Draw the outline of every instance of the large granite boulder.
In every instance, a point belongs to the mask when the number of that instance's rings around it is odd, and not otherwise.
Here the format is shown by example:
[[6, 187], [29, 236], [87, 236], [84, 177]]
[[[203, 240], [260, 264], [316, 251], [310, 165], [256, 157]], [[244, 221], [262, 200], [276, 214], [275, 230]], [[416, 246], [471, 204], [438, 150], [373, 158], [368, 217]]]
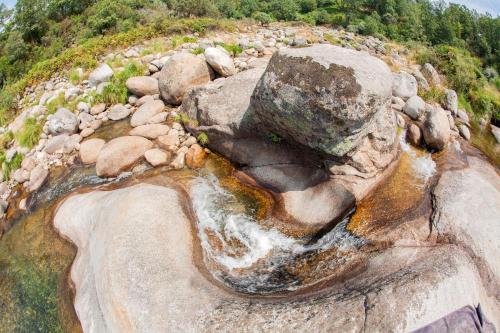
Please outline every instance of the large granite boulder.
[[500, 297], [500, 262], [497, 256], [500, 250], [500, 243], [498, 239], [500, 232], [500, 177], [497, 170], [488, 163], [477, 158], [469, 157], [470, 168], [462, 170], [445, 172], [441, 177], [438, 184], [434, 190], [434, 213], [432, 222], [436, 232], [441, 239], [459, 244], [470, 252], [483, 278], [492, 293]]
[[194, 86], [206, 84], [212, 79], [214, 75], [213, 71], [207, 63], [201, 58], [187, 52], [182, 52], [174, 55], [165, 63], [159, 75], [159, 87], [160, 93], [164, 101], [173, 105], [180, 105], [187, 91]]
[[337, 282], [333, 281], [320, 292], [302, 294], [300, 297], [276, 298], [243, 297], [220, 288], [208, 280], [200, 256], [182, 194], [173, 188], [146, 184], [106, 192], [100, 191], [72, 196], [59, 207], [54, 220], [55, 227], [75, 244], [79, 251], [71, 270], [71, 277], [76, 290], [75, 309], [85, 332], [275, 332], [409, 332], [420, 328], [465, 306], [480, 304], [485, 316], [498, 326], [499, 310], [494, 297], [488, 296], [481, 279], [468, 253], [457, 246], [448, 244], [426, 247], [398, 247], [370, 254], [360, 273]]
[[145, 152], [153, 147], [153, 143], [145, 138], [137, 136], [125, 136], [116, 138], [108, 142], [101, 148], [96, 161], [96, 172], [99, 177], [113, 177], [117, 176], [122, 172], [128, 170], [143, 158]]
[[[274, 54], [270, 61], [269, 65], [254, 91], [252, 102], [257, 117], [268, 131], [277, 134], [291, 143], [297, 143], [331, 156], [342, 157], [362, 144], [364, 138], [374, 131], [379, 119], [389, 113], [392, 88], [392, 74], [387, 65], [380, 60], [367, 54], [330, 45], [318, 45], [312, 47], [280, 50]], [[390, 149], [395, 140], [395, 123], [387, 129], [379, 143], [382, 149]]]
[[[186, 114], [194, 121], [187, 124], [188, 129], [196, 136], [203, 132], [208, 135], [210, 148], [222, 154], [241, 167], [241, 171], [261, 185], [274, 192], [280, 203], [280, 212], [283, 218], [312, 233], [335, 224], [342, 215], [353, 206], [355, 199], [362, 198], [370, 186], [366, 185], [369, 181], [376, 183], [374, 179], [394, 158], [394, 150], [390, 149], [388, 153], [383, 152], [389, 147], [393, 147], [395, 133], [393, 113], [384, 108], [377, 118], [372, 120], [370, 135], [362, 139], [359, 147], [347, 155], [348, 162], [367, 173], [363, 178], [357, 175], [344, 181], [349, 176], [339, 171], [342, 182], [331, 178], [329, 172], [324, 170], [325, 159], [318, 151], [298, 144], [294, 141], [289, 142], [279, 137], [269, 137], [270, 133], [260, 121], [260, 117], [255, 114], [255, 106], [252, 102], [253, 91], [264, 73], [266, 62], [256, 68], [239, 73], [226, 79], [219, 79], [207, 85], [190, 90], [183, 103], [180, 111]], [[365, 186], [350, 186], [361, 181]], [[389, 138], [383, 139], [385, 133], [390, 133]], [[390, 99], [390, 83], [387, 91]]]

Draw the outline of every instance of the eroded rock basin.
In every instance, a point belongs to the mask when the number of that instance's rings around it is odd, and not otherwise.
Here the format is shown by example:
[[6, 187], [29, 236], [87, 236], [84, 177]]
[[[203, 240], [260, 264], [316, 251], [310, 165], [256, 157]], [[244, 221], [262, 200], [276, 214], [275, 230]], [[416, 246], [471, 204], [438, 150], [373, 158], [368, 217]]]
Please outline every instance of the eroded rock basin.
[[[283, 229], [272, 229], [272, 199], [263, 190], [242, 184], [233, 174], [231, 164], [214, 155], [201, 171], [156, 169], [115, 183], [96, 186], [95, 179], [90, 175], [68, 187], [66, 180], [77, 179], [82, 170], [77, 167], [59, 180], [60, 186], [51, 186], [61, 197], [77, 188], [60, 206], [54, 221], [61, 234], [70, 239], [79, 250], [68, 280], [66, 273], [76, 251], [71, 245], [59, 239], [50, 227], [52, 212], [58, 205], [54, 197], [39, 197], [40, 203], [30, 215], [17, 223], [1, 240], [3, 260], [14, 244], [26, 243], [30, 250], [19, 249], [19, 256], [31, 256], [45, 248], [54, 248], [52, 254], [37, 256], [38, 264], [58, 262], [57, 266], [49, 269], [57, 282], [48, 287], [60, 290], [55, 294], [58, 322], [68, 331], [75, 331], [79, 321], [73, 311], [69, 280], [76, 286], [74, 306], [84, 332], [228, 331], [237, 317], [241, 331], [360, 331], [407, 331], [421, 327], [465, 305], [481, 303], [489, 319], [498, 318], [497, 305], [492, 297], [492, 287], [482, 281], [489, 278], [463, 247], [452, 242], [440, 242], [431, 227], [431, 184], [426, 169], [414, 169], [416, 159], [431, 164], [429, 157], [416, 152], [411, 156], [404, 153], [392, 176], [359, 205], [356, 212], [333, 229], [311, 238], [293, 238]], [[9, 262], [2, 269], [5, 281], [13, 281], [15, 265]], [[40, 249], [26, 240], [36, 235], [47, 237]], [[2, 304], [15, 304], [22, 296], [13, 294], [2, 298]], [[453, 169], [464, 169], [463, 158], [454, 158]], [[447, 158], [436, 156], [437, 167], [444, 171], [450, 166], [439, 162]], [[385, 202], [394, 203], [389, 208], [381, 209]], [[499, 282], [495, 274], [489, 281]], [[46, 221], [40, 232], [40, 220]], [[2, 322], [10, 320], [4, 316]]]

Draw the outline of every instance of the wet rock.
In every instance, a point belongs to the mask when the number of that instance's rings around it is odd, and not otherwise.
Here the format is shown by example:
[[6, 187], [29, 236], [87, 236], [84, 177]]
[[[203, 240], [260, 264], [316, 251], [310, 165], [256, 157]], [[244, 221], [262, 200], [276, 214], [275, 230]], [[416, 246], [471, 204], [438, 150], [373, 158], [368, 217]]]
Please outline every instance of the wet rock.
[[80, 149], [79, 154], [80, 154], [80, 158], [83, 164], [92, 164], [96, 163], [99, 154], [106, 142], [102, 139], [95, 138], [97, 139], [90, 139], [85, 141], [80, 145]]
[[209, 65], [218, 73], [223, 77], [227, 77], [235, 74], [236, 70], [232, 58], [226, 52], [218, 48], [209, 47], [205, 50], [204, 55]]
[[139, 77], [133, 77], [127, 80], [126, 85], [127, 89], [134, 95], [140, 97], [147, 95], [152, 95], [159, 94], [158, 80], [152, 77], [146, 76], [141, 76]]
[[59, 108], [56, 113], [48, 117], [47, 125], [50, 134], [54, 135], [67, 134], [72, 134], [77, 132], [79, 124], [79, 121], [77, 116], [67, 109], [63, 108]]
[[418, 120], [422, 115], [426, 108], [426, 104], [424, 100], [420, 97], [418, 96], [414, 96], [410, 98], [409, 98], [405, 105], [403, 109], [404, 113], [414, 120]]
[[157, 138], [157, 143], [160, 148], [167, 150], [172, 152], [177, 150], [177, 145], [178, 147], [180, 143], [179, 136], [175, 134], [170, 134], [166, 135], [162, 135]]
[[180, 169], [184, 168], [185, 164], [185, 158], [188, 151], [188, 149], [187, 147], [183, 147], [177, 151], [177, 154], [175, 158], [170, 165], [175, 169]]
[[131, 112], [132, 111], [121, 104], [117, 104], [112, 107], [107, 114], [107, 116], [110, 120], [117, 121], [127, 118], [130, 114]]
[[161, 136], [167, 135], [168, 132], [170, 128], [166, 125], [156, 124], [151, 124], [149, 125], [145, 125], [139, 126], [135, 128], [130, 131], [129, 135], [134, 136], [140, 136], [144, 137], [148, 139], [155, 139]]
[[144, 155], [148, 163], [149, 163], [154, 167], [160, 166], [163, 165], [167, 165], [171, 157], [170, 153], [160, 149], [153, 149], [146, 151]]
[[102, 83], [109, 81], [113, 76], [114, 74], [112, 69], [109, 65], [105, 64], [102, 64], [90, 74], [88, 80], [91, 87], [95, 87]]
[[160, 100], [154, 100], [148, 102], [143, 105], [132, 115], [131, 120], [131, 126], [136, 127], [148, 124], [149, 120], [156, 115], [162, 112], [165, 108], [165, 104]]
[[186, 155], [186, 164], [189, 168], [194, 169], [201, 168], [204, 166], [207, 155], [205, 151], [201, 146], [197, 144], [192, 144], [194, 145], [191, 145]]
[[423, 133], [425, 142], [431, 149], [441, 150], [445, 147], [448, 142], [450, 138], [450, 127], [449, 123], [448, 118], [444, 110], [440, 108], [433, 108], [427, 113], [425, 122], [423, 128]]
[[41, 166], [36, 166], [31, 172], [28, 187], [29, 192], [34, 192], [38, 190], [45, 182], [48, 177], [49, 173], [49, 171]]
[[190, 88], [208, 83], [213, 77], [213, 71], [204, 60], [190, 53], [178, 53], [169, 58], [162, 69], [159, 76], [159, 87], [161, 95], [164, 101], [173, 105], [180, 105], [186, 93]]
[[458, 110], [458, 98], [457, 93], [453, 90], [449, 89], [445, 89], [445, 103], [444, 107], [448, 110], [452, 112], [453, 114], [457, 114]]
[[378, 140], [380, 150], [393, 145], [395, 138], [395, 120], [380, 128], [378, 118], [385, 118], [390, 112], [390, 105], [392, 85], [392, 75], [387, 65], [378, 59], [367, 54], [329, 45], [317, 45], [312, 47], [280, 50], [274, 54], [252, 97], [252, 105], [255, 109], [256, 117], [270, 133], [276, 133], [289, 142], [303, 145], [332, 156], [341, 157], [354, 150], [359, 146], [368, 134], [378, 130], [385, 139]]
[[96, 168], [97, 175], [100, 177], [113, 177], [117, 176], [122, 172], [131, 168], [139, 161], [143, 158], [145, 152], [153, 147], [153, 143], [144, 138], [136, 136], [126, 136], [113, 139], [104, 145], [99, 154], [97, 159]]
[[500, 225], [497, 220], [500, 215], [500, 178], [494, 167], [477, 158], [469, 157], [470, 168], [456, 171], [449, 171], [443, 174], [434, 192], [434, 199], [435, 211], [433, 217], [433, 223], [440, 238], [449, 240], [464, 247], [473, 253], [473, 257], [484, 281], [486, 281], [491, 291], [498, 296], [500, 289], [500, 262], [496, 259], [496, 255], [500, 249], [500, 244], [497, 239], [500, 232]]
[[419, 147], [421, 143], [422, 137], [422, 132], [420, 128], [416, 125], [415, 124], [411, 124], [408, 128], [407, 136], [407, 140], [413, 145], [417, 147]]
[[458, 128], [459, 132], [462, 137], [467, 140], [470, 140], [471, 136], [470, 130], [469, 129], [466, 125], [462, 124], [458, 126]]
[[[266, 331], [359, 332], [410, 332], [422, 327], [468, 304], [480, 304], [486, 317], [498, 325], [499, 311], [494, 297], [489, 296], [469, 255], [457, 246], [447, 244], [430, 247], [397, 247], [371, 254], [359, 274], [336, 283], [322, 293], [308, 295], [308, 297], [260, 301], [237, 296], [211, 284], [196, 267], [191, 221], [185, 212], [182, 197], [175, 189], [146, 184], [141, 184], [118, 190], [73, 195], [61, 205], [55, 216], [54, 225], [65, 236], [72, 240], [78, 248], [78, 255], [71, 269], [71, 278], [76, 288], [75, 307], [84, 331], [99, 331], [124, 332], [133, 327], [139, 332], [169, 332], [173, 331], [218, 332], [234, 324], [234, 318], [238, 318], [240, 326], [249, 331]], [[175, 309], [165, 317], [165, 308]], [[116, 274], [125, 270], [128, 274]]]
[[434, 86], [437, 86], [441, 84], [441, 81], [438, 73], [434, 67], [431, 64], [428, 63], [424, 64], [421, 70], [422, 73], [429, 83]]
[[402, 71], [402, 72], [393, 74], [393, 90], [392, 92], [394, 96], [402, 98], [405, 100], [417, 95], [418, 87], [417, 81], [414, 76], [408, 73]]

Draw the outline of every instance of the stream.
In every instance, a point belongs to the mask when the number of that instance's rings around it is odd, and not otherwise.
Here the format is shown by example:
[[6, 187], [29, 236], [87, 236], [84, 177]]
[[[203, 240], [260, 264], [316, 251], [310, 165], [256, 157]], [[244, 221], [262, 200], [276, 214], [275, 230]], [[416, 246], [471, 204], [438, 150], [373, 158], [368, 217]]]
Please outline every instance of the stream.
[[[402, 139], [401, 144], [403, 153], [393, 174], [365, 199], [341, 222], [328, 232], [316, 238], [294, 238], [273, 227], [272, 210], [274, 203], [265, 190], [246, 185], [236, 177], [234, 168], [226, 159], [211, 153], [204, 168], [200, 170], [171, 170], [166, 167], [147, 170], [143, 173], [111, 181], [96, 177], [94, 166], [87, 167], [78, 164], [51, 172], [49, 183], [35, 196], [28, 201], [29, 214], [14, 210], [8, 212], [9, 220], [4, 225], [5, 232], [0, 241], [0, 332], [80, 332], [81, 328], [73, 307], [74, 292], [69, 277], [69, 269], [76, 255], [76, 248], [58, 235], [52, 224], [53, 215], [59, 203], [73, 193], [97, 189], [110, 190], [142, 182], [158, 183], [166, 179], [175, 181], [188, 191], [196, 220], [197, 234], [203, 250], [203, 260], [209, 272], [218, 283], [243, 295], [281, 295], [321, 285], [335, 275], [348, 273], [365, 254], [391, 245], [383, 242], [378, 244], [372, 235], [385, 230], [404, 217], [414, 213], [421, 214], [422, 202], [428, 200], [432, 180], [442, 166], [429, 154], [411, 147]], [[94, 136], [108, 138], [128, 131], [128, 125], [118, 121], [115, 125], [103, 127]], [[21, 192], [16, 200], [24, 197]], [[455, 146], [447, 150], [457, 150]]]

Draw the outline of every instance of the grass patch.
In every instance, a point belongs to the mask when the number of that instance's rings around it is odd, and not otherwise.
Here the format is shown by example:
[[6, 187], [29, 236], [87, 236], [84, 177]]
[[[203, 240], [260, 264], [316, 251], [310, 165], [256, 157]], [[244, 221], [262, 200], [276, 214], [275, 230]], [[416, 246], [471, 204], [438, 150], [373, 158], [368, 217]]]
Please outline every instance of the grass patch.
[[191, 51], [192, 54], [196, 55], [203, 54], [205, 50], [202, 48], [198, 47]]
[[65, 97], [64, 93], [61, 92], [61, 93], [47, 104], [48, 114], [54, 114], [57, 110], [58, 108], [63, 107], [66, 105]]
[[427, 91], [421, 91], [420, 94], [421, 98], [428, 103], [435, 103], [442, 104], [445, 98], [445, 93], [443, 89], [439, 87], [433, 87]]
[[5, 155], [5, 153], [0, 153], [0, 162], [2, 166], [3, 178], [4, 181], [8, 181], [12, 172], [20, 168], [24, 157], [23, 155], [16, 152], [11, 161], [7, 161], [7, 159]]
[[228, 53], [234, 57], [235, 57], [243, 52], [243, 48], [240, 46], [236, 44], [217, 43], [216, 45], [219, 45], [223, 47]]
[[36, 118], [30, 117], [32, 118], [28, 118], [24, 121], [24, 125], [21, 131], [18, 132], [15, 136], [16, 140], [20, 146], [25, 147], [31, 150], [38, 142], [42, 131], [43, 126]]
[[182, 45], [186, 43], [196, 43], [198, 40], [199, 39], [195, 37], [185, 36], [173, 36], [171, 40], [171, 45], [174, 49], [175, 48]]
[[136, 62], [129, 62], [121, 72], [115, 74], [111, 82], [106, 86], [104, 88], [102, 93], [95, 96], [96, 102], [110, 104], [116, 104], [120, 103], [125, 104], [127, 103], [128, 93], [126, 86], [126, 81], [131, 77], [144, 75], [145, 70], [144, 66]]
[[207, 145], [209, 143], [209, 139], [207, 134], [203, 132], [201, 132], [198, 136], [197, 138], [198, 142], [202, 144], [203, 145]]
[[78, 84], [82, 81], [83, 77], [79, 71], [77, 70], [79, 69], [72, 69], [69, 74], [69, 81], [74, 85]]

